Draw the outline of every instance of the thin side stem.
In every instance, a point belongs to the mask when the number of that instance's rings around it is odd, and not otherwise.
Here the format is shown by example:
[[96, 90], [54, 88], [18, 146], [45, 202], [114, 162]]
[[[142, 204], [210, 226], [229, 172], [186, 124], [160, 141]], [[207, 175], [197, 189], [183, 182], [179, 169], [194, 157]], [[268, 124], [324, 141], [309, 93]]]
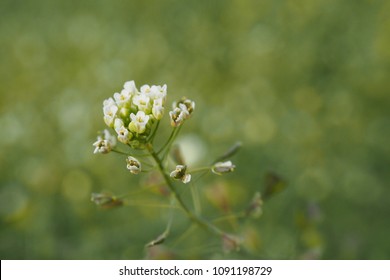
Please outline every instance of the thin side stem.
[[205, 166], [207, 167], [201, 167], [188, 170], [186, 171], [189, 173], [195, 173], [204, 171], [208, 171], [212, 168], [209, 166]]
[[128, 156], [131, 155], [125, 152], [120, 151], [115, 149], [112, 149], [111, 151], [116, 153], [121, 154]]
[[177, 127], [179, 128], [175, 128], [175, 132], [173, 136], [170, 140], [170, 141], [165, 149], [165, 151], [162, 157], [162, 161], [163, 160], [166, 158], [170, 151], [172, 145], [175, 139], [179, 133], [181, 129], [182, 126]]
[[156, 132], [158, 129], [160, 122], [160, 120], [158, 120], [156, 125], [150, 137], [149, 136], [149, 141], [147, 142], [153, 143], [153, 142]]
[[188, 207], [184, 202], [180, 195], [173, 184], [171, 179], [164, 169], [163, 164], [162, 162], [153, 148], [152, 145], [147, 145], [148, 149], [151, 155], [154, 159], [155, 160], [160, 172], [162, 175], [167, 185], [173, 194], [176, 200], [180, 206], [184, 211], [189, 218], [191, 220], [198, 225], [211, 232], [221, 237], [224, 233], [218, 228], [194, 214]]
[[169, 220], [167, 225], [166, 228], [163, 233], [159, 235], [156, 239], [146, 244], [146, 247], [150, 247], [163, 243], [168, 236], [169, 235], [173, 219], [173, 209], [175, 202], [175, 201], [172, 196], [171, 203], [172, 208], [171, 208]]
[[176, 132], [179, 129], [177, 127], [173, 128], [173, 129], [168, 139], [165, 144], [161, 147], [159, 151], [157, 151], [157, 154], [160, 154], [170, 143], [174, 138], [174, 136]]
[[155, 208], [158, 208], [179, 209], [179, 207], [170, 205], [171, 204], [157, 204], [138, 202], [126, 201], [125, 204], [125, 206], [135, 207], [140, 206]]
[[199, 197], [199, 193], [197, 187], [192, 183], [191, 182], [190, 188], [193, 200], [193, 201], [195, 212], [198, 215], [202, 214], [201, 213], [201, 206]]

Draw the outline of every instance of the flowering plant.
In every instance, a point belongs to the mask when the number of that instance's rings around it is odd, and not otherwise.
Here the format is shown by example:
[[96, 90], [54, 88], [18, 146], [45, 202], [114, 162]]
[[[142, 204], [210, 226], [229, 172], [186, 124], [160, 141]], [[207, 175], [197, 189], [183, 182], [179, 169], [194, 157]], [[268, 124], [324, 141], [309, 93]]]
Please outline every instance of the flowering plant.
[[[216, 174], [220, 175], [234, 171], [235, 165], [230, 161], [225, 161], [236, 153], [241, 144], [237, 144], [211, 164], [200, 168], [191, 169], [179, 158], [173, 166], [168, 160], [172, 145], [179, 133], [182, 126], [193, 114], [195, 110], [195, 102], [185, 97], [173, 103], [172, 109], [169, 113], [170, 123], [172, 130], [170, 135], [164, 144], [157, 150], [154, 144], [154, 140], [157, 134], [160, 122], [166, 110], [167, 92], [167, 86], [143, 85], [139, 91], [133, 81], [127, 81], [120, 93], [115, 92], [113, 96], [103, 101], [104, 123], [116, 133], [115, 137], [106, 128], [93, 144], [95, 148], [94, 153], [106, 154], [110, 152], [115, 152], [126, 155], [127, 169], [133, 174], [138, 174], [145, 171], [143, 166], [158, 170], [162, 177], [165, 185], [169, 188], [173, 203], [177, 203], [193, 223], [219, 236], [224, 244], [230, 248], [238, 248], [239, 238], [225, 232], [200, 216], [200, 211], [192, 210], [181, 197], [176, 181], [186, 184], [192, 183], [192, 174], [199, 172], [206, 172], [211, 171]], [[109, 194], [101, 194], [93, 193], [91, 200], [101, 207], [108, 207], [119, 206], [123, 204], [122, 198], [118, 198]], [[151, 246], [162, 243], [168, 236], [170, 228], [170, 221], [162, 235], [147, 245]], [[117, 149], [117, 140], [128, 147], [126, 152]], [[262, 202], [256, 202], [253, 212], [258, 213]]]

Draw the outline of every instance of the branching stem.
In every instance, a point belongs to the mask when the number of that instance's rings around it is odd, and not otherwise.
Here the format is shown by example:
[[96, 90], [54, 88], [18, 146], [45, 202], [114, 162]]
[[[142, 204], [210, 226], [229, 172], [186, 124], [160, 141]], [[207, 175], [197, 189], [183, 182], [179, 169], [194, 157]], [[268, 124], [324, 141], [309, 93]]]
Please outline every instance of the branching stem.
[[160, 159], [158, 155], [154, 150], [152, 145], [147, 145], [148, 150], [155, 161], [161, 174], [163, 177], [165, 182], [173, 194], [180, 207], [181, 207], [189, 218], [191, 220], [199, 226], [219, 236], [223, 236], [224, 232], [212, 224], [206, 221], [191, 211], [185, 203], [173, 184], [171, 179], [165, 171], [162, 160]]

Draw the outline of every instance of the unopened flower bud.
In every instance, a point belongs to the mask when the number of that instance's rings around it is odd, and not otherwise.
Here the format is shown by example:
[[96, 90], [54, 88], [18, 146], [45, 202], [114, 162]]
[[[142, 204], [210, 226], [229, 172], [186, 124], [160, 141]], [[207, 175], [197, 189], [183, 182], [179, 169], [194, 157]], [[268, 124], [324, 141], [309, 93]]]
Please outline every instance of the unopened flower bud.
[[234, 235], [227, 234], [223, 234], [222, 239], [222, 246], [223, 250], [225, 253], [229, 253], [232, 251], [239, 251], [240, 249], [240, 245], [241, 245], [243, 241], [242, 238], [239, 237]]
[[218, 162], [214, 164], [211, 170], [212, 170], [212, 172], [218, 175], [222, 175], [222, 173], [226, 173], [233, 172], [235, 168], [235, 166], [231, 161], [228, 161], [224, 162]]
[[135, 158], [131, 156], [129, 156], [126, 160], [127, 164], [127, 168], [131, 173], [136, 174], [140, 173], [141, 171], [141, 163]]
[[95, 204], [104, 208], [111, 208], [123, 205], [123, 201], [120, 199], [118, 199], [110, 194], [106, 193], [92, 193], [91, 197], [91, 201], [95, 203]]

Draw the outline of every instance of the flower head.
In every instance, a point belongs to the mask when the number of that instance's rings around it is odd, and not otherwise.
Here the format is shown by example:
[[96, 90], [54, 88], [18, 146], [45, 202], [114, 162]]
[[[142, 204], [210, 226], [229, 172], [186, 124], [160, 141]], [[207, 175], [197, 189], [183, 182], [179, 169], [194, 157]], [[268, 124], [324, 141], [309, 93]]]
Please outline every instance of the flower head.
[[186, 112], [181, 110], [179, 107], [177, 107], [173, 109], [174, 110], [169, 112], [171, 123], [171, 124], [173, 127], [177, 127], [181, 125], [184, 121], [186, 118]]
[[117, 134], [117, 137], [119, 141], [125, 144], [128, 144], [132, 137], [133, 136], [125, 126], [123, 120], [119, 118], [116, 118], [114, 122], [114, 128]]
[[173, 107], [179, 107], [184, 113], [185, 111], [185, 118], [188, 119], [192, 114], [195, 108], [195, 102], [185, 97], [182, 98], [182, 99], [178, 101], [173, 103]]
[[130, 92], [126, 90], [122, 90], [121, 93], [116, 92], [115, 94], [114, 92], [114, 99], [118, 107], [130, 107], [130, 102], [131, 96]]
[[150, 89], [150, 91], [149, 96], [150, 96], [152, 100], [161, 99], [165, 103], [167, 92], [167, 85], [163, 85], [162, 87], [160, 86], [152, 86]]
[[112, 98], [108, 99], [103, 102], [103, 106], [104, 120], [107, 126], [112, 127], [115, 119], [118, 108], [116, 105], [116, 104]]
[[112, 97], [109, 98], [103, 101], [103, 108], [108, 107], [114, 105], [116, 105], [116, 103]]
[[[128, 81], [124, 83], [122, 90], [113, 94], [113, 96], [103, 101], [103, 107], [104, 121], [108, 127], [114, 128], [117, 134], [117, 140], [132, 147], [145, 147], [145, 143], [148, 139], [149, 134], [152, 130], [152, 126], [156, 120], [162, 119], [165, 109], [165, 104], [167, 92], [167, 86], [151, 85], [143, 85], [139, 92], [134, 81]], [[105, 144], [100, 143], [101, 146]]]
[[138, 108], [138, 110], [148, 113], [150, 112], [152, 106], [150, 102], [150, 97], [146, 94], [141, 92], [141, 94], [138, 94], [133, 97], [133, 102]]
[[140, 173], [141, 171], [141, 163], [135, 158], [131, 156], [128, 156], [126, 160], [127, 164], [127, 168], [131, 173], [136, 174]]
[[177, 102], [173, 102], [173, 110], [169, 112], [170, 117], [171, 121], [171, 125], [174, 127], [178, 127], [179, 126], [187, 119], [191, 116], [194, 110], [195, 106], [195, 102], [192, 101], [184, 97], [182, 99]]
[[153, 115], [156, 120], [158, 120], [162, 119], [165, 109], [164, 110], [163, 103], [164, 103], [162, 98], [157, 98], [159, 99], [154, 99], [153, 103], [152, 112]]
[[93, 147], [94, 145], [95, 147], [94, 153], [100, 153], [104, 154], [109, 153], [116, 144], [116, 140], [114, 136], [110, 134], [108, 130], [105, 129], [103, 132], [103, 136], [101, 135], [100, 134], [97, 138], [97, 141], [93, 143]]
[[126, 91], [131, 95], [138, 93], [138, 91], [136, 87], [135, 83], [132, 79], [132, 81], [128, 81], [124, 83], [124, 89], [122, 89]]
[[174, 178], [175, 179], [180, 180], [185, 184], [190, 182], [191, 178], [191, 174], [187, 174], [186, 171], [187, 168], [186, 165], [177, 165], [175, 170], [170, 173], [170, 177]]
[[138, 111], [136, 115], [133, 113], [130, 114], [131, 121], [129, 125], [130, 132], [131, 131], [140, 134], [144, 133], [146, 129], [146, 126], [150, 118], [150, 116], [148, 115], [146, 115], [144, 111]]

